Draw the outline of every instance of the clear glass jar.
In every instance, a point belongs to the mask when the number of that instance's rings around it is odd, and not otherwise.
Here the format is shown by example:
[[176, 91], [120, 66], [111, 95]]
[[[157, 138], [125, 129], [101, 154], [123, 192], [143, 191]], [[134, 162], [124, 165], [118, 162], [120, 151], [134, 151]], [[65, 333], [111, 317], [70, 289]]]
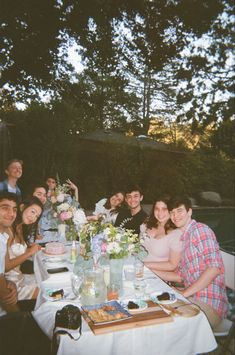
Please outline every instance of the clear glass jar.
[[106, 301], [107, 293], [107, 289], [104, 280], [103, 269], [99, 268], [95, 268], [91, 269], [88, 269], [84, 271], [84, 278], [83, 283], [81, 287], [81, 301], [82, 305], [92, 305], [102, 303]]

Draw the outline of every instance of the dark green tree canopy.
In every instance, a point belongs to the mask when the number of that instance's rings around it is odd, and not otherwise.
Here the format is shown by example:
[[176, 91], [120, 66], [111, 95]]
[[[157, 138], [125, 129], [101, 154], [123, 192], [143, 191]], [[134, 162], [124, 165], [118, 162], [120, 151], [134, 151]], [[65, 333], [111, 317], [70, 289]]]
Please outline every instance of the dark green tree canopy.
[[[73, 43], [78, 44], [84, 65], [89, 67], [87, 71], [90, 77], [97, 76], [104, 78], [115, 76], [117, 80], [113, 80], [114, 92], [118, 80], [125, 80], [132, 82], [141, 75], [151, 81], [152, 76], [159, 75], [163, 78], [171, 72], [171, 83], [166, 90], [175, 89], [176, 104], [182, 108], [182, 113], [176, 113], [180, 119], [204, 121], [208, 123], [219, 118], [226, 119], [231, 116], [233, 108], [232, 91], [233, 75], [229, 63], [232, 47], [233, 17], [234, 5], [231, 0], [116, 0], [46, 0], [42, 1], [30, 0], [19, 2], [12, 0], [2, 0], [0, 15], [1, 26], [0, 35], [1, 51], [0, 60], [1, 72], [0, 83], [14, 96], [14, 90], [17, 98], [36, 97], [42, 89], [52, 89], [55, 95], [61, 81], [70, 80], [73, 70], [66, 60], [68, 47]], [[151, 102], [150, 87], [145, 102], [148, 106]], [[202, 40], [209, 44], [202, 48], [195, 44]], [[219, 100], [215, 93], [219, 90], [225, 95]], [[147, 109], [147, 117], [151, 114]], [[184, 52], [189, 48], [189, 54]]]

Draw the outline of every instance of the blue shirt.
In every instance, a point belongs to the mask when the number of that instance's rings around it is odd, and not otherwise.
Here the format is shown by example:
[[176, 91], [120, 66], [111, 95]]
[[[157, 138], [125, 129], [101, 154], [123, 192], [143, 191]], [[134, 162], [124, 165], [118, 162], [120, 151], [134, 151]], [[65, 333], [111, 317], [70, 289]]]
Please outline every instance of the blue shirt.
[[[8, 188], [8, 181], [6, 178], [5, 180], [0, 182], [0, 192], [4, 191], [8, 191], [9, 193]], [[20, 188], [16, 185], [16, 195], [20, 196], [22, 195], [21, 192]]]

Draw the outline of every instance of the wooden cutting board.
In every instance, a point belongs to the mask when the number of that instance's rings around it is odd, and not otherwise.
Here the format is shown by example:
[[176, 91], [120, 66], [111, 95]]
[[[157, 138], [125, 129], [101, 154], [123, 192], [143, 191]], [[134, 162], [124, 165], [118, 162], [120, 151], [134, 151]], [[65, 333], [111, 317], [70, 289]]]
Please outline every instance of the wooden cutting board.
[[118, 321], [102, 324], [95, 324], [88, 318], [84, 312], [82, 312], [83, 317], [87, 322], [94, 334], [97, 335], [112, 332], [140, 327], [161, 323], [173, 322], [173, 318], [166, 312], [158, 307], [151, 304], [148, 311], [141, 311], [135, 314], [132, 314], [132, 317]]

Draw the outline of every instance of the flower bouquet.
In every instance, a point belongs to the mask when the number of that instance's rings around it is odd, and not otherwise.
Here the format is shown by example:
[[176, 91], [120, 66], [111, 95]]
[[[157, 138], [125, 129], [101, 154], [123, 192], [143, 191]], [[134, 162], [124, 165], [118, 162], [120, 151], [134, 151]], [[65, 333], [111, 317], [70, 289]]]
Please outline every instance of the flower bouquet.
[[77, 239], [79, 230], [82, 225], [87, 222], [85, 214], [83, 210], [82, 209], [78, 209], [74, 206], [73, 205], [68, 203], [69, 202], [64, 202], [60, 204], [56, 204], [55, 208], [54, 217], [56, 217], [61, 224], [61, 222], [67, 225], [66, 238], [68, 240], [75, 240]]
[[105, 255], [111, 259], [121, 259], [134, 254], [138, 254], [143, 248], [139, 240], [139, 236], [131, 230], [115, 227], [111, 224], [98, 221], [84, 224], [80, 232], [80, 246], [85, 256], [88, 253]]

